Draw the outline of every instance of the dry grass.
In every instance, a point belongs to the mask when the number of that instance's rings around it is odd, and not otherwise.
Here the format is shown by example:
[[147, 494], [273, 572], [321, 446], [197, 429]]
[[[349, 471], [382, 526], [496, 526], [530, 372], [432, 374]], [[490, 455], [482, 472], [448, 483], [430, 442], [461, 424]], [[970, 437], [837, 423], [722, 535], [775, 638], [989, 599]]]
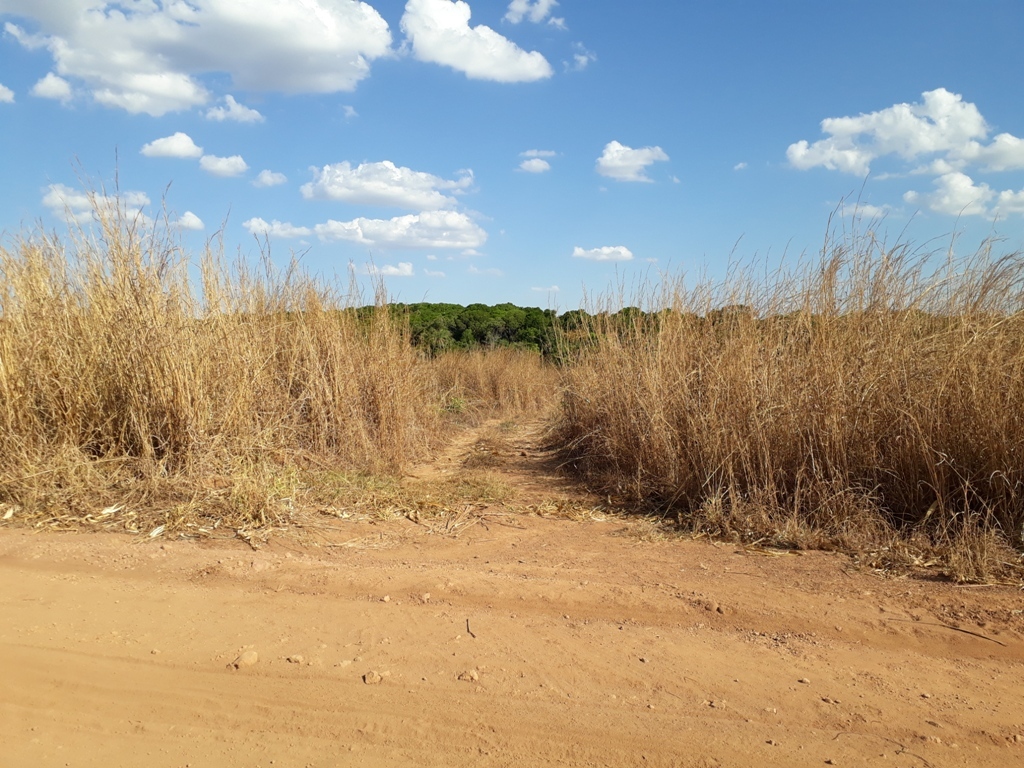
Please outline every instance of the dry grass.
[[501, 347], [492, 349], [448, 352], [430, 361], [433, 377], [439, 389], [439, 395], [447, 412], [462, 415], [466, 421], [475, 422], [501, 414], [523, 414], [536, 413], [549, 408], [555, 403], [559, 384], [559, 374], [553, 365], [544, 361], [538, 353]]
[[833, 238], [821, 259], [768, 277], [735, 272], [726, 283], [688, 287], [679, 279], [648, 303], [668, 310], [622, 322], [606, 314], [565, 340], [576, 343], [565, 370], [565, 393], [558, 431], [568, 459], [606, 492], [673, 514], [687, 527], [729, 537], [794, 547], [829, 546], [867, 552], [904, 553], [894, 560], [938, 559], [955, 578], [984, 579], [1018, 566], [1024, 524], [1024, 259], [1019, 252], [995, 259], [988, 244], [968, 259], [943, 259], [865, 237]]
[[305, 275], [296, 265], [278, 272], [267, 257], [259, 269], [228, 263], [211, 248], [194, 261], [172, 239], [97, 198], [95, 229], [73, 231], [66, 239], [38, 233], [0, 249], [0, 519], [32, 524], [202, 531], [217, 527], [246, 530], [286, 523], [295, 506], [324, 491], [318, 485], [328, 470], [392, 474], [437, 446], [450, 430], [432, 370], [410, 346], [406, 325], [381, 311], [365, 322], [346, 310], [357, 297]]

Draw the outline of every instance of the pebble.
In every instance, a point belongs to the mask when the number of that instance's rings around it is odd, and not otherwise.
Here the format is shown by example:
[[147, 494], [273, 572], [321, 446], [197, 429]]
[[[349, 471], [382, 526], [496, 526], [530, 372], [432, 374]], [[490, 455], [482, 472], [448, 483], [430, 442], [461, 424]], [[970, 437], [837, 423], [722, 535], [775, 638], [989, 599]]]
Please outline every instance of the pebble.
[[370, 671], [363, 675], [363, 682], [368, 685], [380, 685], [383, 681], [383, 676], [379, 673], [375, 671]]
[[238, 669], [255, 665], [258, 661], [258, 655], [256, 651], [252, 650], [247, 650], [238, 656], [229, 666]]
[[386, 595], [382, 597], [381, 601], [385, 603], [389, 603], [391, 599], [389, 595]]
[[287, 662], [297, 664], [302, 664], [304, 660], [304, 656], [298, 654], [287, 656]]
[[802, 684], [810, 684], [811, 681], [807, 678], [806, 677], [798, 679], [800, 680], [797, 681]]
[[476, 669], [472, 669], [463, 672], [458, 675], [458, 680], [466, 682], [475, 682], [479, 681], [479, 673]]

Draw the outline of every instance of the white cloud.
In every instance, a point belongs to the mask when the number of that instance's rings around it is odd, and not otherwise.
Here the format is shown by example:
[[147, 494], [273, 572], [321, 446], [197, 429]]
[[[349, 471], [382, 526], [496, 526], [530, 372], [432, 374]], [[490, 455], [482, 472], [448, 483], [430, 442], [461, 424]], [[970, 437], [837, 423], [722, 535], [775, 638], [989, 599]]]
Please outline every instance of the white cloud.
[[7, 87], [0, 83], [0, 103], [14, 103], [15, 100], [14, 93], [11, 89]]
[[733, 171], [738, 171], [746, 169], [749, 165], [745, 162], [740, 162], [733, 166]]
[[315, 227], [316, 234], [324, 242], [344, 240], [366, 245], [399, 248], [474, 248], [486, 242], [487, 233], [471, 220], [466, 214], [453, 211], [426, 211], [418, 214], [413, 214], [387, 219], [369, 219], [361, 217], [347, 222], [330, 220]]
[[350, 105], [345, 105], [342, 107], [344, 116], [346, 120], [351, 120], [358, 116], [358, 113], [355, 108]]
[[149, 0], [4, 0], [3, 11], [33, 20], [41, 32], [31, 35], [9, 21], [4, 28], [27, 49], [48, 48], [58, 75], [83, 82], [99, 104], [157, 116], [206, 104], [211, 98], [200, 77], [208, 74], [227, 74], [234, 87], [252, 91], [273, 91], [289, 93], [330, 93], [353, 90], [369, 73], [369, 61], [391, 54], [391, 36], [386, 22], [369, 3], [350, 0], [165, 0], [159, 3]]
[[190, 136], [182, 132], [176, 132], [170, 136], [157, 139], [144, 145], [140, 151], [142, 155], [149, 157], [194, 158], [202, 157], [203, 152], [202, 148], [196, 145]]
[[545, 160], [538, 158], [531, 158], [521, 162], [519, 166], [520, 169], [527, 172], [537, 174], [551, 170], [551, 165]]
[[464, 73], [470, 78], [509, 83], [541, 80], [553, 76], [552, 68], [543, 55], [537, 51], [527, 52], [489, 27], [482, 25], [470, 27], [471, 10], [469, 4], [460, 0], [408, 0], [400, 25], [417, 59], [447, 66]]
[[252, 182], [255, 187], [263, 188], [280, 185], [287, 182], [287, 178], [284, 174], [277, 172], [273, 172], [267, 169], [263, 169]]
[[586, 250], [578, 246], [574, 248], [572, 256], [575, 258], [580, 258], [597, 261], [628, 261], [634, 258], [633, 254], [629, 249], [624, 246], [607, 246]]
[[504, 19], [515, 25], [526, 19], [534, 23], [540, 23], [550, 14], [552, 9], [559, 3], [555, 0], [512, 0]]
[[503, 277], [504, 273], [500, 269], [492, 268], [480, 269], [474, 265], [470, 265], [467, 271], [469, 274], [490, 276], [497, 277]]
[[903, 196], [906, 202], [914, 204], [924, 203], [932, 211], [952, 216], [967, 215], [991, 215], [987, 206], [997, 195], [987, 184], [975, 184], [971, 178], [962, 172], [953, 172], [938, 177], [934, 182], [937, 191], [926, 195], [913, 191], [908, 192]]
[[224, 96], [226, 107], [213, 107], [206, 112], [206, 118], [220, 122], [227, 121], [233, 121], [246, 123], [257, 122], [262, 122], [266, 119], [259, 111], [247, 107], [237, 102], [231, 94]]
[[118, 212], [128, 220], [140, 219], [144, 223], [152, 222], [143, 212], [144, 207], [150, 205], [151, 199], [143, 192], [128, 190], [113, 196], [109, 196], [77, 190], [62, 184], [50, 184], [41, 202], [55, 214], [65, 216], [70, 220], [83, 225], [92, 222], [97, 211], [103, 214], [112, 214]]
[[977, 162], [990, 171], [1003, 171], [1024, 169], [1024, 141], [1008, 133], [1003, 133], [995, 136], [991, 144], [984, 146], [972, 141], [960, 154], [965, 160]]
[[259, 217], [255, 217], [243, 222], [242, 226], [252, 234], [258, 237], [269, 237], [287, 239], [307, 237], [314, 233], [308, 227], [298, 227], [289, 223], [285, 223], [275, 220], [268, 222]]
[[879, 206], [867, 203], [858, 203], [854, 205], [844, 205], [842, 209], [842, 215], [864, 219], [874, 219], [886, 217], [891, 213], [891, 207], [887, 205]]
[[248, 166], [240, 155], [235, 155], [228, 157], [221, 157], [213, 155], [203, 155], [200, 159], [200, 167], [204, 170], [213, 175], [224, 177], [234, 177], [243, 174], [248, 168]]
[[557, 153], [551, 150], [545, 150], [531, 149], [520, 153], [520, 157], [533, 158], [540, 158], [555, 157]]
[[30, 91], [31, 95], [42, 98], [58, 100], [65, 104], [72, 98], [72, 90], [68, 81], [51, 72], [34, 84]]
[[573, 45], [574, 52], [571, 60], [562, 62], [565, 70], [571, 72], [577, 72], [582, 71], [587, 68], [589, 64], [597, 60], [596, 54], [588, 50], [582, 43], [576, 42]]
[[996, 213], [1015, 214], [1024, 215], [1024, 190], [1017, 191], [1007, 190], [999, 193], [994, 206]]
[[550, 17], [547, 23], [551, 26], [561, 30], [567, 30], [568, 28], [566, 24], [565, 19], [561, 17]]
[[378, 266], [372, 263], [367, 264], [367, 273], [373, 275], [396, 277], [410, 277], [414, 275], [414, 271], [412, 263], [408, 262], [400, 262], [397, 266], [393, 265], [386, 265]]
[[427, 269], [424, 269], [424, 274], [429, 277], [444, 278], [446, 275], [446, 273], [442, 271], [435, 271]]
[[447, 180], [428, 173], [414, 171], [406, 167], [400, 167], [389, 161], [359, 164], [355, 169], [348, 161], [313, 169], [314, 180], [302, 186], [301, 191], [305, 199], [320, 199], [337, 200], [351, 203], [398, 207], [414, 210], [437, 210], [455, 205], [457, 201], [452, 197], [444, 195], [440, 190], [459, 192], [468, 188], [473, 182], [473, 172], [465, 169], [456, 180]]
[[910, 104], [902, 103], [874, 112], [853, 117], [826, 118], [820, 125], [827, 138], [809, 144], [805, 139], [789, 146], [786, 156], [794, 167], [804, 170], [817, 166], [863, 176], [867, 174], [873, 161], [883, 156], [894, 155], [908, 162], [936, 154], [946, 165], [943, 171], [960, 170], [970, 161], [980, 162], [992, 170], [1024, 167], [1024, 150], [1019, 139], [1002, 133], [989, 145], [980, 144], [988, 136], [988, 125], [976, 106], [944, 88], [922, 93], [922, 102]]
[[204, 229], [205, 225], [199, 217], [190, 211], [187, 211], [181, 215], [175, 224], [178, 228], [187, 230], [200, 231]]
[[669, 161], [669, 156], [658, 146], [640, 148], [635, 150], [616, 141], [610, 141], [605, 147], [602, 155], [597, 161], [597, 171], [601, 175], [621, 181], [650, 182], [651, 180], [646, 174], [646, 168], [656, 162]]
[[553, 285], [549, 287], [531, 287], [531, 291], [543, 293], [556, 293], [560, 291], [559, 286]]

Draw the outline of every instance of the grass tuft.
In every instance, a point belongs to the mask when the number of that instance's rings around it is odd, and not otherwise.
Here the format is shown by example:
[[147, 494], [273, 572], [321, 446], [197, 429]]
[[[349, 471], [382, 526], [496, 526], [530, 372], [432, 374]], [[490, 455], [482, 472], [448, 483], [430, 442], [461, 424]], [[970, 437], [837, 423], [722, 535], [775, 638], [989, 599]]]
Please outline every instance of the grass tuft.
[[557, 432], [567, 460], [603, 491], [676, 517], [683, 527], [746, 541], [793, 547], [830, 547], [866, 552], [895, 537], [915, 552], [933, 551], [954, 578], [985, 579], [1020, 565], [1012, 549], [1020, 550], [1024, 533], [1024, 259], [1021, 252], [995, 257], [991, 242], [963, 260], [919, 252], [902, 243], [891, 248], [869, 236], [832, 238], [821, 257], [766, 277], [737, 271], [725, 283], [687, 287], [683, 279], [670, 281], [659, 296], [642, 298], [654, 311], [599, 312], [563, 332], [564, 396]]

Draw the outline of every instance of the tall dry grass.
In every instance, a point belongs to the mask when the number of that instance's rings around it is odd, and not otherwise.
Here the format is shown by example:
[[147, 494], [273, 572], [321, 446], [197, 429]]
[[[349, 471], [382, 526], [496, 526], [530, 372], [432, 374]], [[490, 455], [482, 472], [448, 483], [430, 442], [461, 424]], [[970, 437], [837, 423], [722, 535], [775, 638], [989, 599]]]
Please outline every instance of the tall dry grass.
[[958, 578], [984, 578], [1017, 561], [1009, 547], [1021, 548], [1024, 526], [1024, 258], [1020, 252], [996, 258], [989, 242], [970, 258], [957, 259], [921, 253], [902, 243], [892, 248], [870, 236], [833, 237], [820, 259], [766, 276], [740, 271], [721, 284], [671, 281], [656, 298], [641, 299], [666, 311], [627, 320], [604, 314], [562, 338], [570, 358], [558, 431], [569, 460], [603, 490], [668, 511], [695, 529], [747, 540], [802, 546], [835, 546], [875, 553], [876, 558], [939, 557]]
[[539, 353], [505, 347], [446, 352], [428, 362], [445, 411], [469, 421], [502, 415], [537, 414], [553, 407], [557, 401], [559, 386], [559, 374], [555, 366], [544, 360]]
[[229, 264], [210, 248], [195, 262], [169, 237], [114, 205], [97, 202], [95, 229], [74, 231], [65, 239], [37, 233], [0, 249], [0, 517], [73, 525], [113, 523], [133, 531], [156, 525], [207, 529], [212, 525], [241, 528], [279, 524], [309, 486], [303, 474], [308, 468], [392, 472], [424, 453], [443, 436], [443, 416], [432, 377], [410, 345], [406, 326], [380, 311], [367, 323], [346, 310], [353, 297], [304, 273], [296, 266], [278, 272], [266, 258], [260, 268]]

